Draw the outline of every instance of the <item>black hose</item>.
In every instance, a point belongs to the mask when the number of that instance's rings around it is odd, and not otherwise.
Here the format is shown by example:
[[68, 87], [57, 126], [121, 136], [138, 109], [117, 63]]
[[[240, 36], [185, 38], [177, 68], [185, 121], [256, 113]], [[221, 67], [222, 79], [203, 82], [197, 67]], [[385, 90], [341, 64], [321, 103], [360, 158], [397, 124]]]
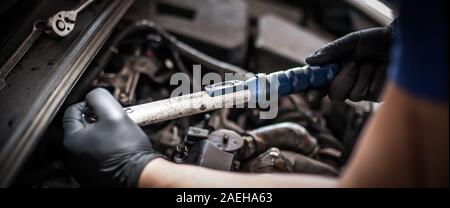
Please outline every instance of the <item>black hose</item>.
[[262, 148], [256, 152], [261, 152], [266, 150], [271, 147], [276, 147], [285, 150], [290, 150], [301, 153], [307, 155], [314, 155], [318, 148], [318, 144], [317, 139], [309, 134], [307, 130], [303, 127], [295, 123], [286, 122], [263, 127], [253, 130], [247, 132], [246, 134], [250, 135], [255, 139], [258, 145], [255, 146]]
[[182, 42], [177, 40], [174, 36], [170, 34], [162, 28], [150, 21], [146, 20], [139, 20], [133, 26], [139, 29], [149, 29], [155, 31], [166, 41], [176, 49], [180, 54], [185, 56], [190, 59], [203, 65], [209, 69], [215, 71], [219, 73], [226, 73], [224, 72], [233, 73], [238, 73], [244, 75], [248, 74], [248, 71], [241, 68], [237, 66], [224, 62], [205, 54]]

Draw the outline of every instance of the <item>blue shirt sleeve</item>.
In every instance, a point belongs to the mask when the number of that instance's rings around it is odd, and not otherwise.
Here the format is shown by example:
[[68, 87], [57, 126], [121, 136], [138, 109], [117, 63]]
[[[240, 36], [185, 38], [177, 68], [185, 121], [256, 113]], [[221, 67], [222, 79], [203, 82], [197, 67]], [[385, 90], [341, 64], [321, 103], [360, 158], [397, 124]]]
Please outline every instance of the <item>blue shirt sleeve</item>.
[[448, 0], [418, 1], [402, 1], [400, 4], [400, 16], [396, 23], [394, 32], [395, 38], [393, 47], [391, 53], [391, 64], [389, 70], [389, 79], [393, 81], [398, 87], [419, 98], [444, 103], [448, 103]]

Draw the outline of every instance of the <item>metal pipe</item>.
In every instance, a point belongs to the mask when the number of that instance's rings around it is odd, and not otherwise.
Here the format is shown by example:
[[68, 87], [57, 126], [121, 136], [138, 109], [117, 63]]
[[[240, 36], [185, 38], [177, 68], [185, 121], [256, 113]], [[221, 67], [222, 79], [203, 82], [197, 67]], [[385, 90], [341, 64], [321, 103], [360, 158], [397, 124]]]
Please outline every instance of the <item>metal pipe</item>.
[[151, 124], [197, 114], [225, 108], [231, 108], [234, 106], [244, 104], [250, 101], [250, 90], [242, 90], [240, 91], [219, 96], [211, 96], [205, 92], [200, 92], [182, 96], [171, 98], [149, 103], [129, 107], [124, 109], [128, 116], [137, 124], [143, 126]]

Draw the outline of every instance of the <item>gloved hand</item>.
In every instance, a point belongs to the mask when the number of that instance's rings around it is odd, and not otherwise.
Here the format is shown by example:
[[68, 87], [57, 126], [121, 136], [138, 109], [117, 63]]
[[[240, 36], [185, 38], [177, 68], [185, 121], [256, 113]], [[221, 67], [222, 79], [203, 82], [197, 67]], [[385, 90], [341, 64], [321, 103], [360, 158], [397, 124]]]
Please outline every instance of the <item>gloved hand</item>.
[[[136, 187], [142, 171], [147, 164], [154, 159], [162, 157], [162, 155], [153, 150], [150, 142], [146, 135], [139, 126], [132, 122], [124, 112], [121, 105], [117, 102], [109, 92], [103, 89], [95, 89], [86, 96], [86, 103], [75, 104], [66, 110], [63, 121], [64, 129], [64, 144], [66, 160], [68, 166], [75, 178], [79, 181], [81, 185], [92, 186], [123, 187]], [[82, 115], [86, 110], [87, 105], [96, 117], [96, 121], [90, 124], [86, 122]]]
[[373, 101], [377, 100], [383, 88], [386, 76], [387, 67], [389, 63], [390, 49], [393, 33], [393, 26], [376, 28], [359, 31], [351, 33], [325, 46], [317, 51], [311, 56], [305, 59], [307, 64], [314, 65], [323, 65], [334, 62], [341, 63], [342, 67], [341, 71], [332, 82], [329, 89], [329, 99], [342, 101], [348, 99], [355, 101], [368, 100]]

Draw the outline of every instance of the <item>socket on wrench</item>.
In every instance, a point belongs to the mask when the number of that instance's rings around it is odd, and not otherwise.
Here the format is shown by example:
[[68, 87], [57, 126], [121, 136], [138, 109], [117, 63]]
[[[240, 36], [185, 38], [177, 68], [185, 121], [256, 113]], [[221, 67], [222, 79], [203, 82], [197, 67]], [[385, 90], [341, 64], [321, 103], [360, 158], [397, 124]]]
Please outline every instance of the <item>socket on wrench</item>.
[[46, 21], [40, 20], [36, 21], [34, 24], [33, 30], [19, 47], [0, 69], [0, 91], [6, 86], [6, 78], [10, 73], [14, 67], [20, 60], [28, 50], [41, 35], [43, 32], [48, 33], [52, 32], [61, 37], [65, 37], [74, 29], [75, 23], [78, 13], [85, 9], [88, 6], [96, 0], [87, 0], [80, 3], [74, 10], [68, 11], [60, 11], [55, 15], [51, 17]]
[[93, 2], [95, 1], [93, 0], [84, 0], [86, 1], [80, 3], [75, 9], [68, 11], [61, 11], [49, 18], [48, 22], [48, 26], [51, 28], [52, 32], [58, 36], [62, 37], [66, 36], [72, 32], [75, 26], [77, 15]]

